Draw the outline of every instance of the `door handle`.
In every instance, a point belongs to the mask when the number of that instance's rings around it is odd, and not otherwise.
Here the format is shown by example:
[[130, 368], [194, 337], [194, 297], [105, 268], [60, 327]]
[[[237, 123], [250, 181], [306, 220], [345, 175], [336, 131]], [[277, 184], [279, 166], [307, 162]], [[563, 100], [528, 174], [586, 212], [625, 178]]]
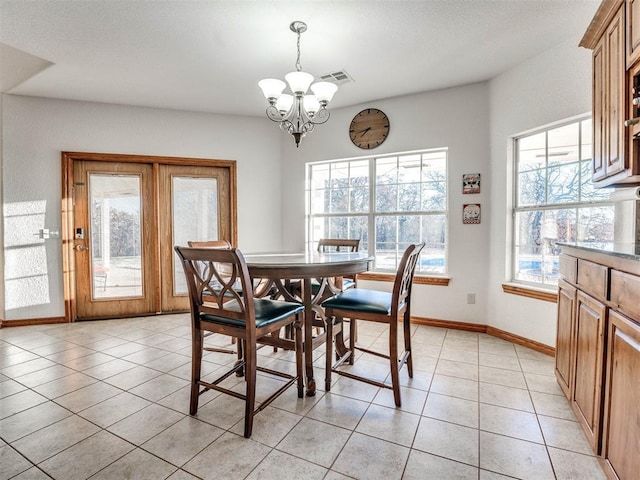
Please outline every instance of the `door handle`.
[[83, 245], [77, 245], [73, 248], [75, 248], [75, 250], [79, 251], [83, 251], [87, 249], [87, 247]]

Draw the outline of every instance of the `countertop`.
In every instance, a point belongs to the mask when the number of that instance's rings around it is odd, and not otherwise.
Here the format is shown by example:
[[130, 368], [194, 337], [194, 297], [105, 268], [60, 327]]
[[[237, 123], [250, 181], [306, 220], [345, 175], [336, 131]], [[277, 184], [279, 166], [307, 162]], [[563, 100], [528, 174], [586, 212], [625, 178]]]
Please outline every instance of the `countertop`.
[[584, 250], [586, 251], [607, 254], [614, 256], [640, 261], [640, 244], [636, 243], [620, 243], [608, 242], [604, 243], [600, 242], [586, 242], [564, 243], [558, 242], [557, 245], [561, 247], [569, 247]]

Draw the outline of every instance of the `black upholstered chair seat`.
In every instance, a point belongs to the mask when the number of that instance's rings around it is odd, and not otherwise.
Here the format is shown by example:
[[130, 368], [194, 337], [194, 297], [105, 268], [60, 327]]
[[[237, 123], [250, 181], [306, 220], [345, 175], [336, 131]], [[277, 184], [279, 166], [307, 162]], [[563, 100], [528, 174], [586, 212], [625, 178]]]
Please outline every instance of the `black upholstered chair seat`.
[[[265, 299], [254, 299], [255, 316], [256, 328], [261, 328], [277, 322], [285, 318], [295, 314], [305, 309], [301, 304]], [[227, 317], [223, 317], [202, 313], [199, 318], [203, 321], [238, 327], [243, 327], [245, 323], [244, 319], [238, 319]], [[230, 311], [241, 312], [240, 308], [236, 299], [225, 303], [225, 310]]]
[[322, 307], [327, 308], [390, 315], [392, 303], [393, 298], [391, 293], [376, 291], [372, 290], [353, 288], [338, 294], [323, 302]]

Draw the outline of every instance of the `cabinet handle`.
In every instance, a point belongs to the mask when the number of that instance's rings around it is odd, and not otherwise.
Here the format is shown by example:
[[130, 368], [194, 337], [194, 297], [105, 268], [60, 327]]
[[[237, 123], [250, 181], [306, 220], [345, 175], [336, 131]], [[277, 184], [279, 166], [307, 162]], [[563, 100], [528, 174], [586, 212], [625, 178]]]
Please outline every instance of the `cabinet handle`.
[[636, 117], [631, 119], [625, 120], [624, 125], [625, 127], [629, 127], [636, 124], [640, 123], [640, 117]]

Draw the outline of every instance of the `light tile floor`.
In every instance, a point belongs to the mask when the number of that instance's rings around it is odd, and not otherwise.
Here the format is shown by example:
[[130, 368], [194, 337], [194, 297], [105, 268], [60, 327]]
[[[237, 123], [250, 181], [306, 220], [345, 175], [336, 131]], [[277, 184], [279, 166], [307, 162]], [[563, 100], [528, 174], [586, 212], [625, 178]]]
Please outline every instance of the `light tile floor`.
[[[320, 390], [314, 398], [298, 399], [293, 387], [256, 417], [252, 439], [243, 439], [243, 402], [211, 391], [202, 396], [197, 417], [188, 416], [190, 361], [190, 330], [188, 314], [0, 329], [0, 480], [73, 479], [300, 479], [472, 479], [476, 480], [523, 479], [606, 479], [553, 375], [553, 358], [484, 334], [419, 326], [413, 327], [414, 378], [409, 380], [403, 368], [403, 406], [395, 409], [391, 392], [335, 375], [330, 394]], [[292, 353], [262, 348], [259, 363], [293, 372]], [[379, 325], [361, 324], [359, 342], [385, 348], [386, 331]], [[384, 363], [361, 356], [352, 368], [383, 379], [387, 374]], [[211, 352], [205, 358], [204, 373], [211, 378], [235, 357]], [[280, 380], [261, 376], [258, 380], [258, 400], [264, 399]], [[323, 347], [315, 351], [318, 388], [324, 386]], [[242, 388], [242, 380], [235, 377], [226, 381], [231, 388]], [[207, 343], [228, 344], [226, 337], [209, 338]]]

